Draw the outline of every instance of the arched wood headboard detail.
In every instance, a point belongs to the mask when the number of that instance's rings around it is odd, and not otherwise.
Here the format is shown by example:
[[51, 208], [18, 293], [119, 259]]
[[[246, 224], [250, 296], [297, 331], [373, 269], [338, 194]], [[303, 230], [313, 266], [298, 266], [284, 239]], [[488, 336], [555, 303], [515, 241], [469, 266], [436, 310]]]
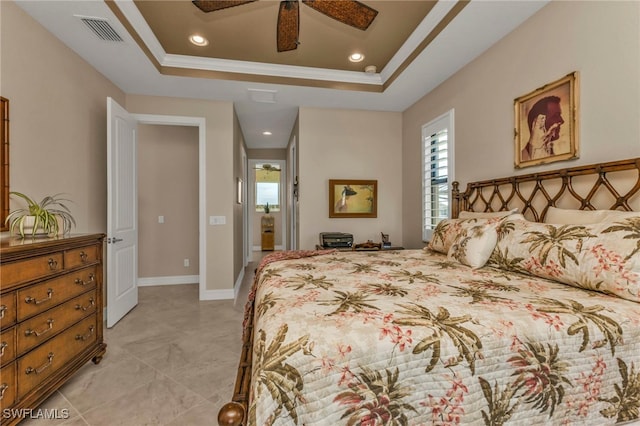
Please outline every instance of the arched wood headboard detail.
[[[604, 209], [629, 211], [634, 210], [632, 202], [640, 202], [634, 196], [640, 198], [640, 158], [624, 160], [548, 171], [469, 183], [465, 191], [460, 193], [458, 182], [453, 182], [452, 195], [452, 217], [457, 218], [460, 211], [488, 212], [510, 210], [518, 206], [518, 211], [530, 220], [543, 221], [550, 206], [587, 210]], [[627, 183], [621, 187], [620, 181]]]

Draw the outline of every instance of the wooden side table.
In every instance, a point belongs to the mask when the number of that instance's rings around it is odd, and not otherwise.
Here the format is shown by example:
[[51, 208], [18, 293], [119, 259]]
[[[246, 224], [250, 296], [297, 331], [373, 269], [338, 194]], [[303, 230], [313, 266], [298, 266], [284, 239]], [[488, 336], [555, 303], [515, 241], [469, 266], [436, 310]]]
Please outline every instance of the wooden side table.
[[261, 251], [274, 251], [274, 237], [275, 233], [274, 224], [274, 217], [270, 215], [264, 215], [261, 219]]

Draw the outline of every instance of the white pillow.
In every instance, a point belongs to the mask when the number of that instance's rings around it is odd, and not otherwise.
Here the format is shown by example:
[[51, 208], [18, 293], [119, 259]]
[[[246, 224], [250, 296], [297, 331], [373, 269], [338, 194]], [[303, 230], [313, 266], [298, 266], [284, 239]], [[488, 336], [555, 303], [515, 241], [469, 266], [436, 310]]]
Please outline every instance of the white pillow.
[[591, 224], [605, 222], [610, 222], [618, 220], [623, 220], [630, 217], [640, 216], [640, 212], [636, 212], [613, 210], [590, 210], [564, 209], [553, 207], [549, 207], [543, 223], [560, 224], [574, 224], [578, 225], [585, 224]]
[[609, 222], [619, 221], [624, 220], [629, 218], [640, 217], [640, 212], [634, 211], [607, 210], [603, 210], [604, 214], [604, 221]]
[[479, 212], [463, 211], [459, 212], [458, 218], [462, 219], [479, 218], [496, 218], [505, 217], [517, 212], [519, 210], [516, 208], [508, 211], [488, 212]]
[[605, 210], [589, 210], [565, 209], [557, 208], [552, 206], [548, 209], [543, 223], [560, 224], [591, 224], [603, 222], [607, 211]]

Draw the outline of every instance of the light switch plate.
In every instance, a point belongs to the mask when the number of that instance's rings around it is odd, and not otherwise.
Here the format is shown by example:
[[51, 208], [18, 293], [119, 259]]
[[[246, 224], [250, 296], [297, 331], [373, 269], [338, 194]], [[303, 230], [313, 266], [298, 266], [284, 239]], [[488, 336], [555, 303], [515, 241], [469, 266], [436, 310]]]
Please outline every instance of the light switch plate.
[[212, 225], [222, 225], [226, 224], [226, 217], [224, 216], [210, 216], [209, 219], [209, 224]]

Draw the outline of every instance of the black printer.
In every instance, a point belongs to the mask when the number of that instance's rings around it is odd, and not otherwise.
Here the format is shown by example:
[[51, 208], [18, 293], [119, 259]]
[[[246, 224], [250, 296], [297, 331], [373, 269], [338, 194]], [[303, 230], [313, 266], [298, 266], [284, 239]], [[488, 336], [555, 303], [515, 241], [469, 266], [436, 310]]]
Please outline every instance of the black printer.
[[335, 232], [321, 232], [319, 235], [319, 241], [320, 245], [324, 248], [351, 248], [353, 244], [353, 235], [349, 233]]

